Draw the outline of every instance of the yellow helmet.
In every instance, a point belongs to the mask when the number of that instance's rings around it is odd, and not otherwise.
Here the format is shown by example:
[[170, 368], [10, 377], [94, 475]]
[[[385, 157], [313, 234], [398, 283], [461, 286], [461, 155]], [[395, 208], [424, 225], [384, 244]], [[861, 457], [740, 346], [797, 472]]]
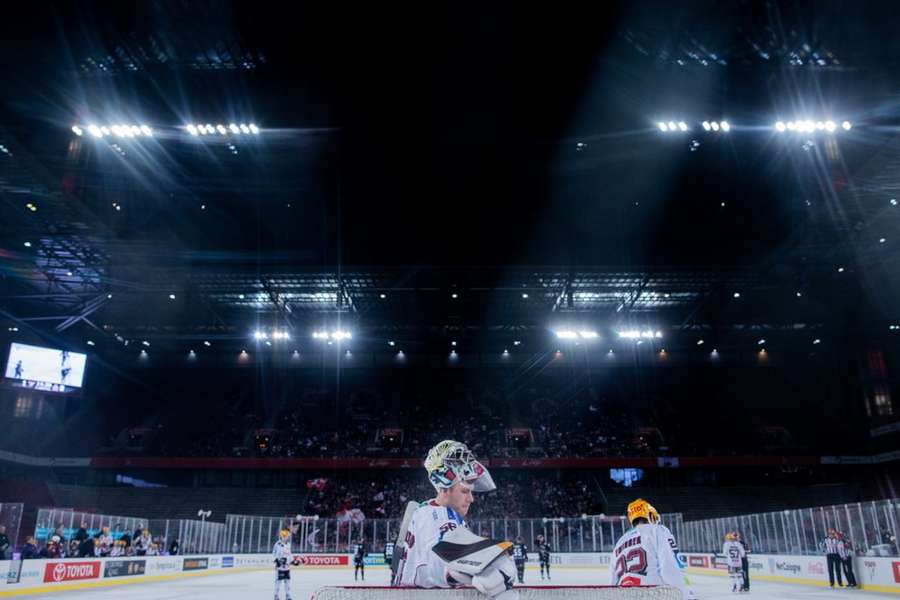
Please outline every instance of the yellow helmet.
[[728, 541], [733, 541], [736, 539], [734, 533], [732, 532], [726, 532], [725, 536], [725, 540]]
[[649, 523], [654, 524], [659, 523], [659, 513], [650, 503], [643, 499], [639, 498], [629, 504], [627, 508], [627, 518], [632, 525], [637, 518], [645, 518]]
[[291, 535], [291, 533], [289, 529], [285, 528], [280, 531], [280, 537], [285, 540], [290, 539]]

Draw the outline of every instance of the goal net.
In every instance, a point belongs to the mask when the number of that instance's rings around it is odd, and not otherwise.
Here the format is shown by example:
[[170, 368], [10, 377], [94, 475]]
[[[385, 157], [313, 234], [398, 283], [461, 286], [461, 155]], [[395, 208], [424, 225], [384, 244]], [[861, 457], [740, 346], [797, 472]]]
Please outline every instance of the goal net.
[[[682, 600], [682, 593], [675, 587], [636, 587], [585, 586], [518, 586], [514, 588], [519, 594], [521, 600], [560, 600], [564, 599], [581, 600]], [[485, 596], [471, 588], [445, 589], [428, 589], [365, 586], [325, 587], [315, 591], [312, 600], [425, 600], [486, 600]]]

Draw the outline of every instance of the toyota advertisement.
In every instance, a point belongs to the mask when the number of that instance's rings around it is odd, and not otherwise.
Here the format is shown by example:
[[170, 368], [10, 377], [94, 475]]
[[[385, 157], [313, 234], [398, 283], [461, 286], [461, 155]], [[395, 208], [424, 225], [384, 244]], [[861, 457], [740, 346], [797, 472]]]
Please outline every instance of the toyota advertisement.
[[44, 577], [43, 581], [46, 583], [57, 583], [61, 582], [92, 579], [96, 579], [100, 577], [101, 569], [101, 561], [90, 561], [88, 562], [51, 562], [45, 565]]

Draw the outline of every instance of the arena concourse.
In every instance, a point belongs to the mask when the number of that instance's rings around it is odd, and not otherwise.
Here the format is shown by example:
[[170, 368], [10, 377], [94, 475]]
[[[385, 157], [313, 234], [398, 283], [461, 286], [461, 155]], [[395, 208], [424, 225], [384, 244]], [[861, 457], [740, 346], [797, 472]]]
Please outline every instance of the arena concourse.
[[429, 4], [253, 3], [222, 0], [66, 1], [8, 6], [0, 35], [5, 82], [0, 124], [0, 597], [156, 600], [318, 599], [611, 600], [890, 598], [900, 593], [900, 222], [900, 44], [890, 4], [745, 1]]

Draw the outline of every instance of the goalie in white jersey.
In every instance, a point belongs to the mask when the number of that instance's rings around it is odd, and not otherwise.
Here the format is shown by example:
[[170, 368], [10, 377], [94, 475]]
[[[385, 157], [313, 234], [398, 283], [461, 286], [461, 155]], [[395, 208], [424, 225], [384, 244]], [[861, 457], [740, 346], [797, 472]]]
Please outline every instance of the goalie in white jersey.
[[[424, 588], [449, 588], [470, 584], [486, 596], [499, 600], [518, 600], [518, 594], [512, 587], [516, 572], [515, 567], [507, 552], [512, 543], [481, 539], [468, 531], [465, 518], [474, 499], [473, 492], [486, 492], [497, 489], [487, 469], [477, 461], [467, 445], [446, 439], [430, 450], [424, 465], [430, 480], [437, 493], [435, 498], [420, 505], [412, 515], [404, 539], [399, 540], [398, 548], [402, 546], [397, 578], [397, 585]], [[453, 556], [460, 558], [460, 562], [454, 561]], [[443, 556], [439, 556], [435, 551], [441, 551]]]
[[659, 515], [655, 508], [644, 499], [637, 499], [628, 505], [627, 518], [633, 527], [620, 537], [613, 550], [610, 569], [612, 586], [670, 586], [681, 590], [684, 600], [692, 600], [696, 597], [688, 587], [677, 554], [677, 544], [670, 530], [659, 522]]
[[742, 565], [742, 560], [746, 555], [744, 548], [737, 540], [737, 533], [730, 532], [725, 535], [725, 540], [722, 551], [728, 568], [728, 572], [733, 584], [732, 592], [744, 591], [744, 581]]

